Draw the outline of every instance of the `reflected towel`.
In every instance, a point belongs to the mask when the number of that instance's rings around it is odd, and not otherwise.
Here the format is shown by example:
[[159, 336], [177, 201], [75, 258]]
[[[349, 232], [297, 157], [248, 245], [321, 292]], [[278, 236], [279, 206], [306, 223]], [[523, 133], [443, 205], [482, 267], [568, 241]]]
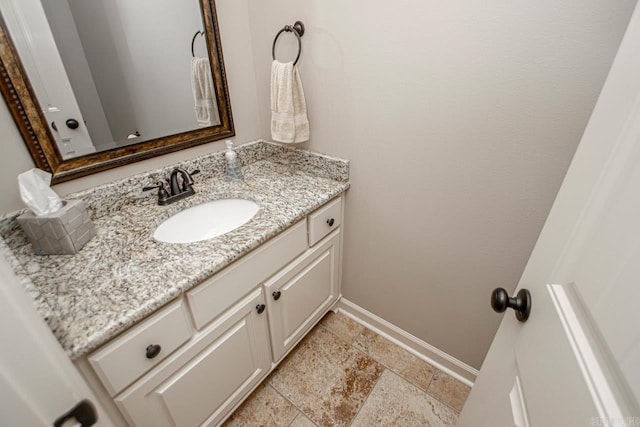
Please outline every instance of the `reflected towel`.
[[199, 126], [210, 126], [220, 124], [220, 120], [216, 100], [214, 87], [208, 58], [203, 58], [193, 57], [191, 63], [191, 79], [193, 95], [195, 103], [195, 114]]
[[310, 132], [305, 99], [299, 72], [292, 62], [283, 63], [273, 60], [271, 74], [271, 108], [272, 112], [271, 127], [272, 140], [280, 142], [291, 143], [299, 143], [309, 140]]

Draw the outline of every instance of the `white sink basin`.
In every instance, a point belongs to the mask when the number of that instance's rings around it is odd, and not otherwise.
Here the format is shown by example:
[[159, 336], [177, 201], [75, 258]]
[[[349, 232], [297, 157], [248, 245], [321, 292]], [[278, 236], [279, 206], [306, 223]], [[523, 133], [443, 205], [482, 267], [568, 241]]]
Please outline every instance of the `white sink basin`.
[[223, 199], [209, 202], [183, 210], [164, 221], [155, 231], [153, 236], [156, 240], [168, 243], [191, 243], [209, 239], [229, 232], [241, 226], [253, 218], [259, 209], [259, 205], [252, 201], [244, 199]]

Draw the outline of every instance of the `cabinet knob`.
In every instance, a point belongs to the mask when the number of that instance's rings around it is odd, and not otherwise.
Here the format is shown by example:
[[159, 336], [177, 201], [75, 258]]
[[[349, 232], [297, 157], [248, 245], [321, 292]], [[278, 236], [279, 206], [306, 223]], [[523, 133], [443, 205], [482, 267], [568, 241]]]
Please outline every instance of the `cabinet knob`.
[[146, 357], [149, 359], [155, 358], [161, 351], [161, 346], [156, 344], [153, 344], [146, 347]]
[[279, 291], [274, 291], [272, 294], [272, 295], [274, 299], [275, 300], [279, 300], [279, 299], [281, 296], [281, 292]]
[[329, 226], [331, 227], [333, 226], [335, 222], [334, 218], [331, 218], [326, 221]]
[[262, 314], [264, 311], [266, 307], [265, 304], [260, 304], [256, 306], [256, 309], [258, 314]]

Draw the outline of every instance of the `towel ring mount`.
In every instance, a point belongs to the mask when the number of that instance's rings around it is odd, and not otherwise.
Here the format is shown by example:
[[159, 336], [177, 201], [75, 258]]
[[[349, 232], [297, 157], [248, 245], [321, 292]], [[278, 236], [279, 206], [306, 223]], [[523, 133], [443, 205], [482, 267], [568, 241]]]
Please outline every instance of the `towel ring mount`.
[[204, 38], [206, 34], [204, 31], [200, 31], [200, 29], [198, 32], [197, 30], [192, 39], [191, 46], [192, 57], [195, 57], [195, 52], [194, 50], [196, 38], [200, 35], [202, 35]]
[[305, 34], [305, 29], [304, 24], [300, 21], [296, 21], [293, 26], [285, 25], [275, 36], [272, 48], [272, 56], [273, 60], [276, 60], [275, 52], [276, 44], [278, 37], [284, 32], [289, 32], [293, 33], [296, 37], [298, 42], [298, 53], [295, 60], [294, 59], [293, 65], [296, 65], [300, 57], [302, 49], [301, 38]]

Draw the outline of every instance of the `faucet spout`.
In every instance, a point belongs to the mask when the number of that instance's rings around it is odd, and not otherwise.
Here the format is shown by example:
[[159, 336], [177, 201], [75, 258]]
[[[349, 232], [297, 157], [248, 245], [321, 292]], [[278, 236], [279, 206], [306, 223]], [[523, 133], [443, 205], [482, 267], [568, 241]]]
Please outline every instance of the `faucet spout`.
[[[171, 195], [174, 196], [186, 191], [189, 191], [189, 189], [194, 183], [194, 182], [191, 176], [185, 169], [181, 168], [175, 168], [172, 172], [170, 178], [170, 183]], [[182, 186], [181, 188], [178, 178], [179, 174], [181, 176]]]

